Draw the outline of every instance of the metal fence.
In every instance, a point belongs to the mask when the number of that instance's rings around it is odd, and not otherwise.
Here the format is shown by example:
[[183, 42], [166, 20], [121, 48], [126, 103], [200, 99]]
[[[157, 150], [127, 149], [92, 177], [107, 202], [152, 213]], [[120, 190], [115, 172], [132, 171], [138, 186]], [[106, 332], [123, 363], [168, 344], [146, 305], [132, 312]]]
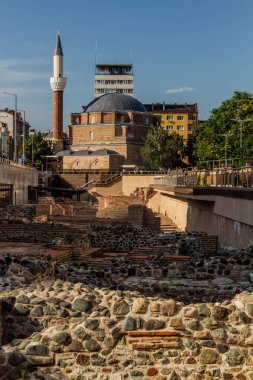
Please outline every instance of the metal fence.
[[12, 166], [19, 168], [28, 170], [33, 171], [37, 171], [36, 168], [33, 168], [22, 164], [5, 158], [0, 157], [0, 164]]
[[154, 184], [157, 185], [167, 187], [186, 187], [190, 188], [195, 187], [214, 187], [234, 187], [253, 188], [253, 166], [246, 166], [239, 169], [232, 169], [224, 168], [212, 170], [192, 170], [190, 171], [186, 170], [174, 171], [164, 176], [160, 176], [154, 179]]
[[0, 207], [12, 204], [12, 185], [4, 184], [0, 184]]

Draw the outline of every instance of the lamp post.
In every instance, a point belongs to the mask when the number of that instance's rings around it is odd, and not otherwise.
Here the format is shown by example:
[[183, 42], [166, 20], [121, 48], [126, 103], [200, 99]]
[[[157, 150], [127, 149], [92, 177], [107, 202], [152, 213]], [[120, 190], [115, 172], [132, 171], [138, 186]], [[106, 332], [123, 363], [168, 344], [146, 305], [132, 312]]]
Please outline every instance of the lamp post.
[[219, 136], [221, 136], [225, 138], [225, 166], [227, 169], [227, 152], [228, 138], [230, 135], [230, 133], [225, 133], [227, 134], [219, 134]]
[[243, 158], [243, 123], [249, 122], [251, 121], [252, 123], [252, 120], [250, 119], [230, 119], [233, 121], [237, 122], [239, 124], [240, 132], [240, 148], [241, 158]]
[[4, 94], [14, 96], [15, 103], [14, 112], [14, 117], [13, 134], [14, 145], [13, 160], [16, 161], [17, 161], [17, 94], [15, 94], [7, 92], [1, 92]]

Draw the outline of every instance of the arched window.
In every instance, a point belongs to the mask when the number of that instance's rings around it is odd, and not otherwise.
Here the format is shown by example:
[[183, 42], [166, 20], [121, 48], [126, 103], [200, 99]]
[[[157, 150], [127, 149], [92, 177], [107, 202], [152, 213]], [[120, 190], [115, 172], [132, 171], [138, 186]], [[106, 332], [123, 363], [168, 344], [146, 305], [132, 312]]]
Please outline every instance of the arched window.
[[95, 124], [95, 116], [92, 116], [91, 120], [91, 124]]
[[94, 138], [94, 132], [92, 131], [89, 132], [90, 140], [93, 140]]

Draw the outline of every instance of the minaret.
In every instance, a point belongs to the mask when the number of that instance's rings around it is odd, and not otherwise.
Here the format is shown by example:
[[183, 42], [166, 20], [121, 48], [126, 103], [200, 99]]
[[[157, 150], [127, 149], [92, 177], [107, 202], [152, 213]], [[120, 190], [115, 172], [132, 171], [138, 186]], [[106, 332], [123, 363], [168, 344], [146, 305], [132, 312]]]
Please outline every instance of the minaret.
[[66, 85], [67, 80], [63, 75], [63, 54], [59, 32], [58, 31], [56, 45], [54, 53], [53, 65], [54, 69], [53, 77], [50, 78], [50, 84], [53, 91], [53, 149], [55, 153], [63, 149], [63, 92]]

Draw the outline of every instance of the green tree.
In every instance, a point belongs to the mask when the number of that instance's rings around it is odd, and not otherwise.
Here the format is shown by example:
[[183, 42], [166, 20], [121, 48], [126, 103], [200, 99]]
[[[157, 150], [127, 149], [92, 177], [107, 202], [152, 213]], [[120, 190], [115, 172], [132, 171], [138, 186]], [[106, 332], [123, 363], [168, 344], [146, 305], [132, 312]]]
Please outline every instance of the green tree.
[[54, 154], [53, 153], [53, 152], [47, 141], [43, 140], [43, 138], [41, 132], [36, 132], [32, 135], [30, 135], [25, 144], [25, 148], [26, 164], [30, 166], [36, 167], [37, 169], [41, 169], [43, 164], [44, 169], [45, 168], [46, 162], [46, 156]]
[[[246, 158], [253, 157], [253, 100], [252, 95], [246, 92], [240, 92], [236, 91], [232, 98], [223, 102], [220, 107], [213, 109], [209, 118], [207, 121], [197, 126], [194, 133], [194, 151], [197, 159], [204, 160], [210, 160], [225, 159], [225, 146], [226, 144], [227, 154], [227, 158]], [[243, 146], [241, 150], [240, 146], [240, 128], [239, 123], [234, 120], [249, 120], [243, 123]], [[227, 145], [226, 141], [225, 135], [227, 135]]]
[[175, 133], [170, 134], [161, 127], [150, 129], [148, 134], [144, 145], [141, 151], [142, 156], [145, 161], [150, 164], [151, 167], [156, 168], [172, 168], [181, 164], [184, 153], [184, 146], [183, 137]]

